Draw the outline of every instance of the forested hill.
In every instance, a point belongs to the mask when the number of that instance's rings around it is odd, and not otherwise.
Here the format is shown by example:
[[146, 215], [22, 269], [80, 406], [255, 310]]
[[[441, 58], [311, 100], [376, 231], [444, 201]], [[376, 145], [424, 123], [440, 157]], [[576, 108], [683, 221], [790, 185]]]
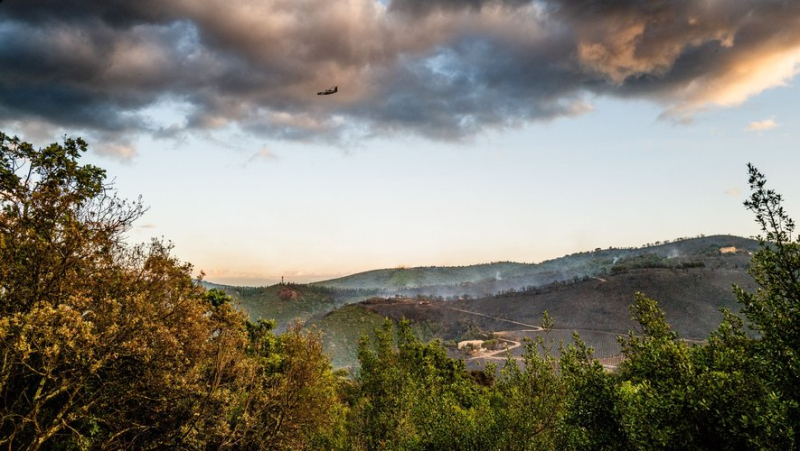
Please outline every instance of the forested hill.
[[428, 286], [449, 285], [474, 282], [485, 280], [493, 280], [523, 273], [532, 265], [528, 264], [511, 262], [496, 262], [492, 263], [452, 267], [438, 266], [385, 269], [372, 270], [340, 278], [317, 282], [312, 285], [340, 288], [358, 288], [381, 289], [416, 288]]
[[549, 312], [559, 338], [568, 342], [573, 331], [579, 331], [584, 340], [605, 358], [621, 354], [617, 339], [635, 328], [629, 308], [637, 293], [644, 293], [657, 299], [667, 319], [681, 337], [702, 340], [717, 327], [723, 318], [721, 307], [738, 313], [740, 307], [733, 289], [734, 284], [751, 293], [758, 288], [748, 270], [752, 257], [750, 240], [710, 237], [679, 244], [684, 251], [681, 256], [668, 253], [678, 246], [671, 245], [647, 248], [645, 253], [631, 253], [626, 257], [619, 257], [611, 267], [601, 267], [593, 273], [565, 272], [565, 280], [542, 285], [529, 285], [521, 289], [509, 289], [495, 294], [472, 296], [468, 292], [491, 292], [500, 282], [494, 281], [457, 286], [463, 294], [452, 296], [439, 296], [432, 294], [443, 290], [418, 289], [415, 296], [385, 296], [334, 310], [316, 325], [325, 332], [325, 346], [336, 365], [347, 366], [356, 364], [355, 344], [362, 332], [368, 331], [383, 317], [398, 321], [406, 318], [424, 338], [438, 338], [451, 343], [465, 340], [488, 339], [496, 335], [521, 333], [540, 323], [545, 312]]
[[[545, 310], [551, 313], [558, 326], [567, 329], [597, 329], [624, 334], [631, 326], [628, 307], [637, 291], [658, 297], [681, 336], [704, 337], [721, 321], [720, 307], [739, 310], [731, 287], [734, 283], [747, 289], [755, 289], [747, 269], [758, 242], [725, 234], [656, 244], [633, 249], [607, 249], [577, 253], [538, 264], [498, 263], [460, 267], [435, 267], [377, 270], [314, 284], [279, 284], [262, 287], [237, 287], [205, 283], [206, 288], [219, 288], [234, 298], [251, 320], [274, 319], [280, 332], [297, 319], [315, 323], [326, 333], [324, 340], [337, 365], [347, 366], [355, 364], [355, 345], [361, 333], [373, 327], [381, 317], [406, 318], [439, 330], [430, 336], [446, 339], [467, 339], [477, 331], [485, 333], [509, 328], [489, 318], [514, 318], [524, 323], [537, 324]], [[370, 298], [396, 299], [428, 299], [433, 303], [358, 304]], [[467, 310], [470, 314], [456, 312], [453, 308]]]
[[[232, 296], [251, 319], [275, 319], [279, 328], [296, 319], [306, 320], [327, 313], [340, 306], [376, 296], [421, 296], [457, 299], [466, 297], [483, 298], [511, 291], [520, 291], [562, 283], [571, 283], [589, 278], [621, 273], [631, 269], [677, 268], [698, 267], [711, 269], [722, 266], [737, 269], [743, 277], [748, 277], [745, 271], [752, 252], [757, 249], [759, 243], [750, 239], [727, 235], [716, 235], [648, 245], [637, 248], [614, 248], [582, 252], [535, 264], [501, 262], [459, 267], [427, 267], [384, 269], [369, 271], [341, 278], [309, 284], [281, 284], [259, 287], [228, 286], [205, 281], [203, 285], [208, 289], [217, 288]], [[737, 250], [723, 255], [721, 249]], [[624, 294], [628, 300], [632, 292]], [[641, 289], [648, 292], [645, 284]]]
[[503, 262], [457, 267], [428, 267], [400, 268], [373, 270], [335, 279], [317, 282], [312, 285], [336, 288], [380, 290], [388, 294], [454, 296], [466, 294], [473, 296], [486, 296], [509, 290], [514, 290], [610, 273], [618, 265], [633, 258], [649, 255], [652, 260], [662, 260], [659, 265], [666, 267], [702, 262], [706, 258], [720, 256], [720, 249], [736, 248], [739, 255], [747, 255], [759, 247], [755, 240], [729, 235], [715, 235], [706, 237], [686, 238], [649, 244], [636, 248], [610, 248], [581, 252], [534, 264]]
[[378, 294], [377, 290], [354, 289], [340, 289], [302, 284], [290, 283], [259, 287], [228, 286], [203, 281], [204, 288], [221, 290], [233, 298], [236, 303], [248, 316], [253, 322], [259, 319], [274, 320], [279, 331], [285, 330], [286, 326], [296, 320], [306, 320], [315, 315], [323, 315], [344, 304], [357, 302]]

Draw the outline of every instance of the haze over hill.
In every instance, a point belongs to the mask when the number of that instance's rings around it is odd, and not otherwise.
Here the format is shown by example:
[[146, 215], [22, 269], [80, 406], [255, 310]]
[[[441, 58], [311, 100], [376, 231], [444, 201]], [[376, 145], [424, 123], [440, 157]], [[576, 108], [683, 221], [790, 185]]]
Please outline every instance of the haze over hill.
[[275, 319], [280, 331], [297, 319], [315, 324], [325, 333], [326, 346], [338, 367], [354, 364], [356, 342], [362, 332], [371, 330], [385, 317], [411, 320], [420, 335], [453, 341], [490, 336], [493, 332], [525, 329], [508, 321], [531, 325], [539, 324], [545, 310], [555, 319], [555, 325], [567, 339], [573, 329], [589, 335], [589, 343], [614, 350], [605, 343], [633, 328], [628, 308], [636, 292], [642, 292], [658, 300], [676, 330], [685, 338], [704, 338], [721, 320], [720, 307], [739, 311], [732, 290], [733, 283], [750, 290], [755, 289], [754, 281], [746, 270], [758, 243], [751, 239], [727, 235], [715, 236], [682, 239], [635, 248], [594, 249], [535, 264], [501, 262], [459, 267], [428, 267], [381, 269], [311, 284], [278, 284], [266, 287], [235, 287], [206, 283], [207, 287], [222, 289], [235, 298], [252, 319]]
[[385, 269], [363, 272], [340, 278], [312, 283], [311, 285], [333, 288], [380, 290], [387, 294], [445, 296], [457, 296], [465, 294], [472, 296], [492, 295], [504, 291], [533, 287], [590, 276], [608, 273], [628, 259], [649, 254], [662, 260], [658, 264], [665, 267], [688, 264], [710, 256], [717, 256], [721, 248], [734, 247], [741, 252], [751, 252], [758, 247], [754, 240], [728, 235], [716, 235], [707, 237], [685, 238], [634, 248], [612, 248], [574, 253], [563, 257], [532, 264], [508, 262], [502, 262], [456, 267], [422, 267]]

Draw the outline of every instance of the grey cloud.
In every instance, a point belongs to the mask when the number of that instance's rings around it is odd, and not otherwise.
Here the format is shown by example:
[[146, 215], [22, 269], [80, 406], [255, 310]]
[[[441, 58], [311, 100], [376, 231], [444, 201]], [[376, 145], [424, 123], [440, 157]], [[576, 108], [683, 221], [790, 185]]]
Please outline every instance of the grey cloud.
[[6, 2], [2, 7], [1, 15], [13, 21], [41, 25], [61, 24], [65, 23], [80, 24], [95, 22], [116, 28], [129, 28], [135, 25], [146, 23], [150, 24], [168, 22], [181, 16], [170, 13], [180, 11], [175, 7], [179, 2], [163, 2], [156, 0], [141, 0], [134, 2], [123, 0], [106, 0], [102, 1], [86, 0], [12, 0]]
[[[212, 130], [234, 125], [253, 134], [281, 139], [338, 141], [356, 132], [367, 136], [388, 133], [409, 133], [442, 140], [466, 139], [488, 128], [503, 128], [580, 113], [590, 108], [586, 99], [594, 95], [648, 99], [663, 104], [665, 115], [684, 119], [712, 105], [732, 106], [763, 90], [786, 82], [800, 62], [800, 2], [776, 0], [620, 0], [612, 2], [596, 0], [393, 0], [387, 8], [375, 0], [267, 0], [144, 0], [138, 1], [32, 0], [3, 2], [0, 15], [0, 124], [23, 121], [88, 131], [111, 141], [112, 148], [127, 149], [135, 134], [148, 133], [157, 137], [181, 136], [194, 130]], [[144, 112], [166, 100], [185, 104], [185, 118], [180, 124], [158, 124]], [[340, 93], [320, 99], [315, 92], [336, 84]]]
[[447, 12], [471, 10], [472, 11], [479, 11], [485, 6], [498, 6], [516, 8], [531, 3], [531, 0], [392, 0], [389, 6], [389, 11], [409, 14], [416, 17], [424, 16], [433, 12]]
[[[381, 83], [385, 88], [376, 102], [367, 106], [373, 115], [373, 127], [381, 131], [401, 132], [407, 130], [435, 139], [452, 140], [471, 136], [487, 127], [513, 127], [531, 120], [545, 120], [560, 116], [579, 114], [588, 108], [575, 87], [586, 81], [586, 77], [550, 62], [547, 52], [541, 51], [525, 53], [522, 48], [515, 48], [504, 43], [481, 39], [467, 38], [463, 42], [455, 43], [446, 51], [427, 60], [404, 62], [391, 78]], [[354, 116], [366, 116], [369, 111], [355, 111]], [[549, 51], [558, 51], [553, 46]]]

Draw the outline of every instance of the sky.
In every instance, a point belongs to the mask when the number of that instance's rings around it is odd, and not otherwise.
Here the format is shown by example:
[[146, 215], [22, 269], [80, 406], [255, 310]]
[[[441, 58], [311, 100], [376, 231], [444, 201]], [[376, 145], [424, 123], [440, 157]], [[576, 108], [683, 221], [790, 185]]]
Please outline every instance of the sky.
[[[532, 0], [141, 0], [137, 2], [73, 0], [5, 0], [0, 6], [0, 129], [43, 147], [65, 135], [85, 137], [91, 147], [84, 161], [104, 167], [123, 198], [141, 197], [149, 210], [127, 234], [131, 244], [161, 237], [174, 243], [176, 255], [217, 283], [245, 285], [321, 280], [376, 268], [471, 264], [498, 261], [537, 262], [599, 247], [625, 247], [702, 234], [756, 235], [757, 226], [742, 204], [748, 194], [746, 163], [753, 162], [784, 197], [789, 214], [800, 214], [799, 135], [800, 2], [789, 0]], [[316, 92], [338, 85], [337, 94], [317, 97]]]

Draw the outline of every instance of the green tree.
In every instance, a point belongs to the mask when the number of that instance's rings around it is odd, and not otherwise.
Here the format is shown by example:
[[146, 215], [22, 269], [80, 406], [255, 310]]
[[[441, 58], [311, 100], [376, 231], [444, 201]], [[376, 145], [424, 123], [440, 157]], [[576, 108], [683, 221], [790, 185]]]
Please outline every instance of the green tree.
[[554, 324], [546, 311], [541, 324], [546, 336], [538, 335], [536, 339], [526, 339], [524, 352], [519, 361], [509, 355], [501, 371], [501, 376], [493, 388], [492, 395], [492, 405], [498, 429], [495, 448], [514, 450], [543, 449], [556, 449], [556, 433], [564, 413], [566, 389], [562, 379], [557, 372], [557, 360], [553, 355], [553, 343], [548, 333]]
[[592, 349], [585, 344], [577, 333], [573, 333], [573, 343], [562, 350], [560, 361], [560, 369], [566, 392], [565, 411], [558, 433], [558, 449], [619, 450], [631, 449], [624, 428], [621, 409], [621, 397], [618, 377], [606, 371], [600, 363], [593, 358]]
[[329, 360], [322, 356], [318, 338], [293, 331], [277, 339], [263, 326], [249, 325], [223, 292], [206, 292], [191, 275], [192, 267], [174, 258], [171, 246], [158, 241], [131, 247], [124, 244], [123, 234], [144, 211], [140, 202], [128, 203], [117, 198], [102, 169], [78, 163], [87, 143], [73, 138], [38, 151], [27, 143], [0, 133], [0, 400], [0, 445], [9, 449], [70, 448], [120, 449], [125, 448], [299, 448], [332, 423], [326, 410], [333, 402]]
[[786, 427], [788, 419], [787, 404], [776, 395], [754, 369], [757, 356], [753, 353], [752, 340], [743, 333], [741, 320], [728, 313], [717, 331], [713, 332], [707, 344], [691, 344], [681, 340], [665, 321], [664, 314], [655, 301], [639, 293], [632, 308], [634, 320], [640, 325], [639, 333], [631, 332], [621, 345], [626, 358], [621, 367], [618, 410], [621, 414], [627, 442], [637, 449], [790, 449], [793, 443]]
[[490, 449], [492, 441], [490, 430], [494, 424], [485, 388], [475, 383], [466, 370], [463, 361], [448, 358], [445, 350], [439, 342], [423, 343], [415, 337], [408, 322], [404, 321], [395, 326], [389, 319], [376, 331], [374, 340], [363, 337], [359, 346], [360, 371], [357, 377], [358, 387], [349, 400], [352, 407], [350, 421], [351, 446], [361, 449]]
[[331, 447], [337, 438], [337, 427], [341, 427], [339, 421], [343, 412], [336, 393], [337, 381], [331, 370], [329, 359], [323, 354], [320, 334], [315, 331], [303, 331], [300, 324], [294, 324], [284, 335], [273, 334], [274, 321], [260, 321], [255, 324], [247, 324], [248, 333], [247, 358], [243, 361], [246, 369], [239, 378], [242, 396], [229, 407], [232, 433], [216, 446], [250, 449], [306, 449], [313, 445]]
[[756, 350], [753, 357], [760, 360], [762, 373], [780, 397], [789, 403], [791, 423], [786, 425], [794, 430], [796, 444], [800, 430], [800, 242], [793, 238], [795, 225], [782, 206], [782, 196], [771, 189], [766, 188], [766, 177], [752, 165], [748, 165], [751, 196], [744, 204], [754, 214], [763, 234], [757, 237], [762, 247], [753, 257], [750, 272], [760, 287], [756, 293], [749, 293], [737, 288], [736, 293], [750, 327], [758, 333], [759, 337], [754, 344]]
[[27, 311], [40, 301], [57, 305], [76, 293], [97, 290], [98, 278], [108, 273], [105, 269], [119, 265], [122, 251], [122, 235], [144, 211], [141, 202], [127, 202], [116, 197], [111, 186], [105, 182], [105, 171], [95, 166], [78, 164], [78, 160], [88, 147], [84, 140], [67, 138], [62, 146], [56, 143], [38, 151], [30, 144], [0, 132], [0, 262], [0, 315]]

